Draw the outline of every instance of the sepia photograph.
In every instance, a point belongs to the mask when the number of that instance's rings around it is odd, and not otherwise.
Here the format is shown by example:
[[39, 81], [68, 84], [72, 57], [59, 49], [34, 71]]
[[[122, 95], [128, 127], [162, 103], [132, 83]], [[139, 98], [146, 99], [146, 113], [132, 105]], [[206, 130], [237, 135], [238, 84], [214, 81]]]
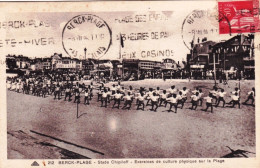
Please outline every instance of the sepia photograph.
[[[121, 11], [97, 11], [89, 10], [59, 11], [11, 12], [5, 13], [4, 20], [0, 20], [0, 48], [5, 70], [5, 85], [1, 87], [6, 93], [6, 108], [7, 160], [31, 160], [33, 166], [45, 165], [45, 162], [33, 162], [33, 159], [135, 159], [139, 158], [145, 160], [113, 160], [108, 163], [154, 163], [149, 159], [160, 158], [170, 164], [173, 160], [166, 159], [195, 158], [216, 158], [214, 162], [223, 162], [227, 158], [256, 158], [256, 79], [255, 62], [259, 49], [259, 27], [258, 16], [259, 3], [255, 0], [244, 0], [242, 1], [193, 1], [189, 7], [180, 1], [173, 3], [172, 10], [167, 9], [155, 10], [148, 5], [146, 10], [125, 9]], [[106, 164], [107, 160], [98, 160], [95, 164]]]

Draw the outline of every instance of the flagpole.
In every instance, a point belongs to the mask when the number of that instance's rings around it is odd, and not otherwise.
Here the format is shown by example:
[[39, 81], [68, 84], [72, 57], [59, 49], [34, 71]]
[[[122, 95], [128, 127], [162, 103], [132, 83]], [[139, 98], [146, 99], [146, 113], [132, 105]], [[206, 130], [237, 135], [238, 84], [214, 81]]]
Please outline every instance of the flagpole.
[[213, 57], [214, 71], [214, 76], [215, 86], [215, 88], [217, 84], [216, 83], [216, 66], [215, 57], [215, 53], [213, 53]]
[[121, 33], [119, 35], [119, 59], [121, 63], [122, 61], [122, 79], [124, 76], [124, 69], [122, 57], [121, 53], [121, 49], [123, 46], [123, 41]]
[[79, 104], [77, 99], [77, 107], [76, 105], [77, 109], [77, 119], [78, 117], [78, 104]]
[[121, 59], [121, 34], [120, 32], [119, 39], [119, 59]]

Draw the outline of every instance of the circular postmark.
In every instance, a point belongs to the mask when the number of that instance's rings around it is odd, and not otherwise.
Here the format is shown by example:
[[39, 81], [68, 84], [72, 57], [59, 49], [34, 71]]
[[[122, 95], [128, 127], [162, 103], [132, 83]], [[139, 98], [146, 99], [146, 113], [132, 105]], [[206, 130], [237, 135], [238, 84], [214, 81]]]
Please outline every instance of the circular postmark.
[[76, 58], [82, 59], [87, 58], [91, 58], [98, 59], [105, 55], [109, 48], [112, 42], [112, 34], [111, 30], [108, 25], [104, 20], [97, 16], [92, 14], [83, 14], [74, 17], [66, 23], [63, 29], [62, 34], [62, 44], [65, 51], [69, 56]]
[[219, 29], [220, 29], [219, 31], [221, 35], [223, 31], [223, 25], [221, 24], [224, 24], [224, 29], [226, 29], [226, 32], [229, 33], [230, 37], [232, 34], [231, 35], [232, 31], [231, 26], [229, 19], [228, 16], [227, 16], [222, 12], [219, 11], [218, 19], [219, 25]]
[[225, 16], [221, 15], [220, 15], [214, 9], [212, 10], [193, 10], [183, 21], [181, 33], [183, 42], [186, 47], [190, 50], [192, 49], [192, 44], [201, 42], [205, 40], [205, 41], [210, 40], [219, 40], [219, 23], [222, 19], [227, 20], [228, 25], [230, 23], [229, 22]]

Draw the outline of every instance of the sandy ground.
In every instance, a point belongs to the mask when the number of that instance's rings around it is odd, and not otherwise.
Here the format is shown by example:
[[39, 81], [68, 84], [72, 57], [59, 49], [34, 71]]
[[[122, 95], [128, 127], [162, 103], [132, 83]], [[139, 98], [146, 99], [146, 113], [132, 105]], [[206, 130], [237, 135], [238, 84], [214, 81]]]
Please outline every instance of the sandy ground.
[[[183, 109], [178, 109], [178, 113], [172, 113], [166, 112], [164, 107], [158, 108], [157, 112], [150, 111], [150, 106], [145, 108], [145, 111], [137, 110], [134, 104], [131, 110], [112, 109], [112, 103], [106, 108], [100, 107], [100, 103], [95, 96], [90, 105], [79, 104], [79, 118], [77, 118], [76, 103], [59, 100], [53, 100], [53, 96], [49, 96], [44, 98], [7, 91], [8, 148], [8, 159], [21, 158], [51, 158], [53, 159], [66, 157], [60, 154], [62, 149], [41, 145], [42, 139], [32, 140], [30, 136], [24, 136], [22, 139], [11, 134], [22, 132], [35, 131], [70, 142], [74, 144], [79, 144], [90, 149], [103, 153], [105, 158], [198, 158], [221, 157], [231, 153], [231, 151], [228, 147], [235, 151], [239, 149], [249, 151], [255, 153], [255, 110], [254, 106], [241, 105], [241, 109], [236, 108], [222, 107], [214, 108], [214, 114], [200, 110], [205, 108], [205, 104], [195, 110], [188, 109], [191, 105], [188, 100]], [[207, 96], [209, 90], [214, 85], [213, 81], [168, 80], [164, 82], [161, 80], [147, 80], [143, 81], [129, 81], [121, 83], [126, 86], [132, 85], [135, 89], [144, 86], [147, 88], [160, 86], [163, 89], [168, 88], [173, 85], [180, 89], [185, 86], [193, 90], [196, 87], [201, 87]], [[246, 99], [247, 93], [254, 85], [254, 81], [240, 81], [242, 103]], [[234, 88], [239, 86], [239, 81], [229, 81], [228, 85], [218, 84], [229, 94]], [[84, 156], [70, 156], [66, 158], [79, 158]], [[254, 157], [254, 154], [248, 154], [247, 157]], [[36, 154], [34, 149], [41, 151]], [[226, 100], [227, 102], [231, 99], [227, 96]], [[28, 142], [27, 146], [21, 145]]]
[[8, 142], [8, 157], [14, 159], [29, 159], [27, 158], [34, 159], [51, 159], [55, 158], [66, 159], [88, 159], [88, 158], [60, 147], [54, 145], [41, 140], [34, 137], [21, 130], [17, 131], [15, 131], [7, 132], [8, 140], [10, 140], [10, 142]]

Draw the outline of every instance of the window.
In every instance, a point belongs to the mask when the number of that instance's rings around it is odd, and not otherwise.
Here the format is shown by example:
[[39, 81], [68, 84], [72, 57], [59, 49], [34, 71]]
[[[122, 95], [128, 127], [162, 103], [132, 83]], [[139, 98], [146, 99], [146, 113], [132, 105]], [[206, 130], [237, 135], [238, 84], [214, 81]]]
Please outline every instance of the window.
[[69, 62], [70, 61], [67, 60], [63, 61], [63, 64], [69, 64]]

